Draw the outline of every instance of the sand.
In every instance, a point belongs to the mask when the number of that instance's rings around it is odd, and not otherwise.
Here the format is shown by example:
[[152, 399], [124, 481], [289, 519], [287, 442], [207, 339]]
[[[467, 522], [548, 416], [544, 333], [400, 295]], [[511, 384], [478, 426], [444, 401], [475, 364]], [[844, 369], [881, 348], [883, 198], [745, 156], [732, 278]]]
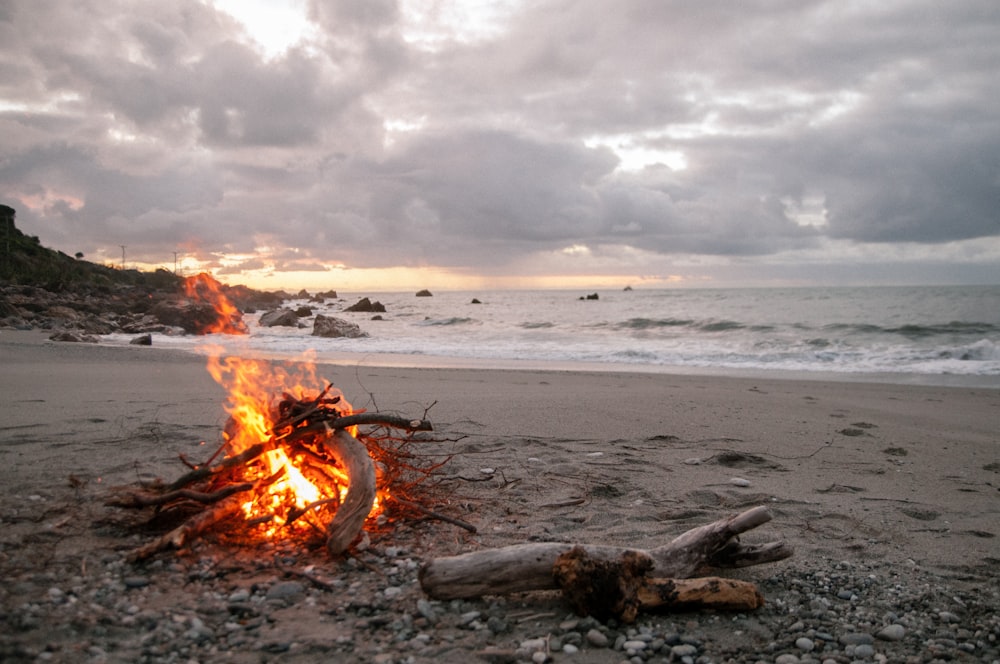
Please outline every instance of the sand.
[[[479, 527], [476, 536], [438, 522], [429, 527], [434, 539], [411, 546], [416, 556], [425, 557], [535, 540], [595, 542], [652, 547], [687, 529], [756, 505], [768, 505], [775, 518], [751, 537], [788, 540], [797, 551], [783, 568], [829, 566], [838, 561], [880, 560], [971, 583], [995, 579], [1000, 546], [1000, 389], [686, 375], [320, 366], [320, 374], [340, 388], [354, 405], [429, 417], [444, 439], [433, 451], [455, 456], [443, 470], [454, 481], [463, 518]], [[225, 394], [206, 371], [204, 357], [162, 349], [48, 342], [40, 332], [0, 331], [0, 511], [4, 525], [0, 570], [8, 580], [26, 574], [24, 555], [39, 555], [86, 569], [87, 562], [116, 555], [135, 542], [99, 526], [107, 487], [157, 475], [171, 480], [181, 474], [180, 453], [199, 460], [220, 441]], [[8, 592], [0, 597], [7, 610], [24, 597]], [[85, 516], [63, 507], [68, 504], [86, 505]]]

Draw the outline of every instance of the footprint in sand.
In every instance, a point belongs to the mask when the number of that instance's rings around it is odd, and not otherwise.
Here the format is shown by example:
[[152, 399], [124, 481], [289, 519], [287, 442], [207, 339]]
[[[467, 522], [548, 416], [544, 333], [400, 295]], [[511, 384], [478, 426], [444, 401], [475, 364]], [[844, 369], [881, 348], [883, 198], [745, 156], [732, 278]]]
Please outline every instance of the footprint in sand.
[[757, 455], [747, 453], [732, 451], [728, 451], [717, 454], [706, 461], [713, 463], [729, 468], [738, 468], [742, 469], [749, 468], [776, 470], [786, 470], [782, 465]]
[[933, 521], [940, 517], [940, 513], [932, 510], [914, 507], [902, 507], [898, 510], [905, 515], [911, 518], [922, 521]]

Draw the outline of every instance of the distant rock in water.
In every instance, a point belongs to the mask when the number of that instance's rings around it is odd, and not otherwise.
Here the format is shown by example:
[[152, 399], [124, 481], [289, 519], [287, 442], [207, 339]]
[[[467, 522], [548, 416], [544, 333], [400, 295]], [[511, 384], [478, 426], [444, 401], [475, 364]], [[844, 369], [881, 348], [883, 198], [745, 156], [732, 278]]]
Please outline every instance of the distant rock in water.
[[334, 290], [329, 290], [324, 292], [318, 293], [310, 298], [310, 301], [319, 303], [323, 303], [327, 299], [338, 299], [338, 293]]
[[129, 344], [133, 345], [152, 346], [152, 338], [151, 334], [147, 334], [141, 335], [130, 340]]
[[372, 302], [369, 298], [365, 297], [356, 303], [346, 308], [345, 311], [354, 312], [377, 312], [384, 313], [386, 310], [383, 304], [377, 301]]
[[416, 297], [432, 297], [432, 293], [428, 290], [424, 289], [422, 290], [421, 290], [416, 293]]
[[482, 302], [477, 298], [473, 298], [471, 302], [471, 304], [482, 304]]
[[633, 289], [630, 285], [626, 285], [623, 290], [626, 292], [629, 292], [633, 290]]
[[367, 333], [363, 332], [359, 326], [347, 320], [322, 315], [318, 314], [314, 321], [312, 336], [335, 338], [343, 337], [352, 338], [368, 337]]
[[589, 294], [585, 296], [580, 296], [579, 300], [597, 300], [599, 299], [599, 295], [595, 292], [596, 293]]
[[273, 327], [277, 326], [294, 327], [298, 327], [298, 314], [287, 307], [275, 310], [269, 311], [261, 315], [259, 320], [259, 324], [264, 327]]

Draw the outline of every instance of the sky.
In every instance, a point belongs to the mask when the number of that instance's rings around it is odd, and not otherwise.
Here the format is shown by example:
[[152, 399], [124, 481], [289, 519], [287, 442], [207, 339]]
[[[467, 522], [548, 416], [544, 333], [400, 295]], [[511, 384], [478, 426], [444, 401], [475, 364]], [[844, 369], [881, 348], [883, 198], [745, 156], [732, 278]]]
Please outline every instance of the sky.
[[537, 288], [619, 288], [1000, 283], [1000, 4], [994, 0], [745, 0], [741, 2], [658, 0], [102, 0], [0, 0], [0, 202], [17, 209], [17, 226], [49, 247], [115, 266], [213, 273], [223, 281], [265, 289], [366, 290]]

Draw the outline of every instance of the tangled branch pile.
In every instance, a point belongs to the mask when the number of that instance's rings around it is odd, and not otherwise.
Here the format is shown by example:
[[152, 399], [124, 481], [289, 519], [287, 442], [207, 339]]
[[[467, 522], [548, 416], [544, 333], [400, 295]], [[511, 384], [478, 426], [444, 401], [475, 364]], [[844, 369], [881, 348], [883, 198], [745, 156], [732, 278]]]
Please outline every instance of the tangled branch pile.
[[[329, 397], [330, 385], [313, 398], [299, 399], [284, 393], [268, 411], [267, 425], [262, 420], [257, 442], [243, 449], [234, 449], [237, 421], [230, 417], [223, 432], [224, 445], [208, 460], [194, 465], [182, 459], [191, 469], [173, 482], [158, 481], [135, 487], [119, 487], [113, 491], [107, 505], [150, 511], [145, 526], [167, 531], [133, 552], [132, 560], [142, 560], [164, 550], [183, 548], [199, 535], [210, 532], [232, 539], [255, 540], [294, 537], [312, 547], [323, 541], [332, 555], [341, 555], [360, 534], [369, 517], [385, 522], [392, 517], [442, 517], [425, 507], [426, 481], [445, 461], [428, 461], [413, 452], [414, 433], [433, 430], [427, 419], [408, 419], [384, 413], [350, 412], [340, 409], [341, 397]], [[465, 528], [472, 526], [450, 520]]]

